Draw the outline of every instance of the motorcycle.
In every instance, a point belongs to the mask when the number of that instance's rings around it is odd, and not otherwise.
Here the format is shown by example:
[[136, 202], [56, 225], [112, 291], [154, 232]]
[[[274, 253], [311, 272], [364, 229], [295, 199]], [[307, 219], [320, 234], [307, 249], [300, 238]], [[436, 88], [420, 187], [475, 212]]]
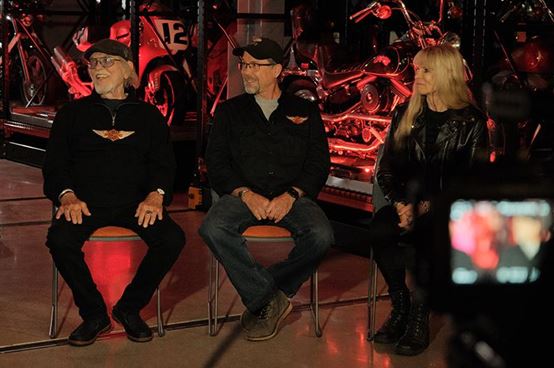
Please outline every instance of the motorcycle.
[[420, 49], [443, 42], [459, 43], [459, 37], [451, 33], [443, 33], [435, 21], [425, 23], [414, 13], [407, 9], [402, 0], [386, 1], [396, 5], [392, 7], [380, 1], [373, 1], [365, 8], [349, 17], [357, 23], [370, 14], [380, 19], [388, 19], [394, 11], [400, 11], [408, 26], [408, 31], [401, 37], [390, 45], [383, 48], [375, 55], [361, 64], [352, 65], [331, 71], [327, 70], [328, 59], [324, 47], [312, 47], [312, 54], [308, 53], [296, 42], [299, 30], [293, 30], [293, 43], [290, 49], [290, 60], [282, 75], [282, 86], [288, 92], [318, 103], [328, 136], [329, 145], [335, 170], [333, 174], [350, 179], [369, 181], [372, 175], [378, 148], [384, 141], [392, 112], [397, 105], [407, 101], [411, 94], [413, 79], [413, 71], [411, 65], [413, 58]]
[[[488, 70], [488, 74], [492, 89], [501, 95], [522, 96], [522, 92], [528, 95], [532, 105], [519, 106], [526, 100], [512, 102], [509, 107], [520, 109], [509, 119], [516, 119], [517, 123], [512, 124], [516, 130], [512, 132], [503, 131], [507, 127], [501, 126], [495, 137], [495, 144], [499, 153], [504, 154], [516, 150], [526, 151], [530, 158], [540, 161], [554, 162], [554, 149], [552, 145], [554, 131], [551, 127], [552, 115], [548, 106], [554, 95], [554, 42], [552, 38], [552, 32], [539, 32], [530, 30], [517, 32], [515, 37], [508, 31], [504, 33], [494, 31], [493, 36], [502, 53], [501, 59]], [[526, 1], [508, 1], [497, 13], [497, 21], [499, 25], [516, 23], [520, 25], [537, 24], [554, 26], [554, 13], [544, 0], [528, 0]], [[531, 106], [531, 111], [525, 116], [519, 116], [521, 111], [529, 110]], [[507, 108], [500, 112], [505, 115], [514, 110]], [[504, 26], [509, 30], [512, 28]]]
[[[6, 6], [6, 20], [11, 24], [10, 39], [7, 46], [10, 57], [8, 63], [10, 69], [14, 70], [14, 87], [19, 90], [21, 100], [26, 107], [32, 105], [42, 105], [52, 96], [52, 92], [48, 77], [53, 68], [49, 61], [50, 57], [49, 52], [35, 30], [34, 23], [43, 20], [41, 15], [31, 15], [41, 10], [44, 4], [42, 0], [34, 0], [30, 1], [7, 1]], [[2, 65], [2, 55], [0, 55], [0, 65]], [[11, 53], [16, 48], [17, 52]]]
[[[139, 63], [137, 69], [140, 84], [137, 89], [139, 95], [143, 100], [156, 106], [164, 117], [168, 125], [183, 122], [186, 107], [191, 107], [195, 100], [192, 70], [187, 59], [187, 53], [190, 43], [190, 38], [185, 24], [178, 19], [171, 19], [155, 16], [140, 16], [139, 31]], [[59, 47], [55, 47], [52, 62], [69, 89], [70, 94], [76, 99], [90, 95], [93, 87], [91, 82], [82, 79], [80, 69], [83, 65], [76, 62]], [[110, 38], [130, 46], [131, 40], [130, 20], [124, 20], [114, 23], [110, 28]], [[81, 28], [74, 36], [73, 40], [78, 50], [85, 51], [92, 45], [88, 40], [88, 28]], [[153, 8], [157, 5], [148, 4], [141, 6], [140, 10], [161, 10]]]

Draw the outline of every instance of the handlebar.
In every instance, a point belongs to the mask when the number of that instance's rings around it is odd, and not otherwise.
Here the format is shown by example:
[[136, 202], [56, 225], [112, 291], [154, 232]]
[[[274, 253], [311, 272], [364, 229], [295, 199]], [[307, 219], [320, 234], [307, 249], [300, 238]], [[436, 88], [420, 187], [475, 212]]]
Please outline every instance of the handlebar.
[[357, 23], [363, 19], [377, 8], [380, 6], [379, 2], [377, 1], [372, 1], [367, 7], [353, 14], [349, 17], [349, 20], [354, 20], [355, 23]]
[[382, 19], [389, 18], [391, 10], [397, 10], [401, 12], [409, 27], [408, 33], [409, 37], [417, 41], [420, 47], [426, 47], [428, 43], [425, 39], [425, 36], [432, 36], [434, 31], [435, 32], [442, 36], [442, 31], [433, 20], [429, 25], [424, 24], [418, 15], [408, 9], [402, 0], [389, 0], [386, 2], [397, 4], [397, 7], [392, 8], [387, 5], [383, 5], [378, 1], [373, 1], [365, 8], [351, 15], [349, 19], [357, 23], [370, 14], [373, 14]]

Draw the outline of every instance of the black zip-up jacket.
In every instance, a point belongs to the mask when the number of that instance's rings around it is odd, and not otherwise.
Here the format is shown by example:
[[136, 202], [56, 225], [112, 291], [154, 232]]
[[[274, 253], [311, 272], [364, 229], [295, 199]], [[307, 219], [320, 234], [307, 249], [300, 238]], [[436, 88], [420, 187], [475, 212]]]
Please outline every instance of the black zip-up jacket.
[[[148, 193], [159, 188], [165, 191], [164, 201], [166, 205], [171, 201], [175, 167], [174, 158], [169, 139], [169, 130], [160, 112], [153, 106], [137, 99], [132, 92], [113, 114], [97, 93], [92, 95], [69, 103], [57, 112], [51, 131], [43, 167], [44, 185], [44, 192], [55, 204], [59, 205], [58, 195], [65, 189], [72, 189], [78, 197], [89, 206], [106, 207], [123, 206], [141, 202]], [[125, 138], [113, 141], [102, 137], [92, 130], [108, 131], [113, 128], [119, 131], [134, 132]]]
[[330, 159], [327, 139], [319, 111], [316, 105], [295, 96], [282, 94], [278, 101], [278, 107], [267, 120], [252, 94], [243, 94], [222, 103], [217, 109], [213, 128], [210, 134], [206, 155], [208, 175], [212, 188], [220, 195], [228, 194], [238, 187], [245, 186], [270, 199], [282, 194], [293, 185], [301, 189], [314, 199], [326, 181], [330, 165]]
[[[425, 148], [425, 123], [424, 118], [427, 107], [425, 104], [423, 111], [414, 121], [411, 132], [405, 144], [400, 147], [394, 144], [394, 134], [407, 107], [407, 104], [397, 107], [393, 115], [390, 128], [384, 146], [381, 160], [377, 170], [377, 181], [387, 200], [391, 202], [399, 202], [406, 201], [407, 195], [407, 184], [411, 181], [418, 181], [423, 184], [422, 195], [427, 199], [447, 188], [454, 177], [461, 174], [473, 165], [477, 150], [486, 151], [488, 144], [486, 125], [486, 118], [483, 113], [471, 105], [461, 109], [449, 109], [445, 122], [439, 128], [432, 157], [426, 157]], [[425, 172], [431, 168], [439, 171], [435, 176]], [[425, 183], [430, 177], [439, 183]]]

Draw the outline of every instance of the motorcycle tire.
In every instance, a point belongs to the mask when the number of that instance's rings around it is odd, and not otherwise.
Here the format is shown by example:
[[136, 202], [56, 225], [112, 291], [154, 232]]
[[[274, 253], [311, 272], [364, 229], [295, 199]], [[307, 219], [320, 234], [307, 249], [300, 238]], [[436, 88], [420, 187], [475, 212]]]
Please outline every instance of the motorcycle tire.
[[19, 66], [19, 85], [21, 101], [25, 105], [29, 104], [32, 105], [44, 105], [51, 98], [52, 90], [50, 87], [50, 81], [49, 74], [50, 70], [49, 65], [43, 58], [39, 52], [32, 50], [27, 50], [27, 61], [26, 61], [30, 79], [29, 81], [25, 81], [22, 68]]
[[184, 119], [186, 108], [189, 104], [189, 96], [188, 89], [190, 88], [189, 84], [182, 75], [176, 72], [167, 72], [160, 75], [160, 87], [153, 95], [145, 96], [144, 100], [156, 106], [164, 117], [164, 118], [169, 127], [173, 124], [180, 125]]

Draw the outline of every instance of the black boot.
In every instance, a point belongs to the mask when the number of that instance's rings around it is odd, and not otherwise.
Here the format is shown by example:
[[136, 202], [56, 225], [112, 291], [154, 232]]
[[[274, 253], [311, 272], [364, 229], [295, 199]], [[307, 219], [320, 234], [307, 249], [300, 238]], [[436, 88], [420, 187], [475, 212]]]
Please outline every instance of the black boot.
[[374, 342], [384, 344], [390, 344], [395, 343], [402, 337], [405, 332], [407, 325], [410, 308], [410, 294], [408, 290], [399, 290], [401, 291], [391, 292], [392, 310], [388, 318], [381, 328], [376, 333], [374, 337]]
[[410, 311], [407, 328], [405, 334], [400, 339], [396, 345], [395, 352], [400, 355], [416, 355], [424, 351], [429, 345], [429, 309], [427, 305], [422, 303], [413, 303]]

